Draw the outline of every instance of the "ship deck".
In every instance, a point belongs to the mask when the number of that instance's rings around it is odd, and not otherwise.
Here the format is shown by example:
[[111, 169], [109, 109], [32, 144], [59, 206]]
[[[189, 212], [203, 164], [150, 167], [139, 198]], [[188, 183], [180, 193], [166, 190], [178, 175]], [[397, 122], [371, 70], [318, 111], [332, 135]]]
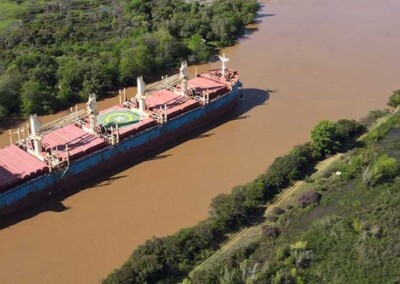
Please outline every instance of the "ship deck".
[[0, 191], [21, 181], [24, 180], [35, 177], [47, 170], [47, 165], [43, 162], [34, 157], [25, 151], [14, 145], [12, 145], [7, 147], [0, 150]]
[[[147, 96], [146, 101], [148, 115], [144, 117], [134, 108], [130, 108], [123, 105], [116, 105], [101, 111], [97, 118], [98, 122], [106, 131], [117, 126], [120, 139], [132, 135], [156, 125], [157, 121], [152, 117], [151, 113], [166, 113], [168, 120], [191, 110], [201, 105], [199, 101], [191, 97], [179, 95], [180, 86], [179, 85], [174, 88], [158, 90]], [[105, 147], [109, 144], [102, 138], [87, 132], [73, 123], [72, 123], [43, 135], [42, 140], [43, 152], [40, 154], [44, 157], [53, 151], [57, 153], [59, 159], [66, 159], [68, 154], [71, 160], [75, 160], [83, 156]], [[48, 171], [47, 164], [17, 146], [13, 145], [0, 150], [0, 191], [11, 187], [19, 183], [37, 176]], [[229, 71], [229, 80], [221, 79], [220, 71], [216, 70], [212, 70], [204, 74], [199, 75], [187, 81], [189, 90], [194, 91], [196, 95], [201, 95], [206, 91], [209, 95], [209, 99], [212, 100], [230, 91], [231, 84], [238, 80], [238, 73]], [[68, 145], [68, 153], [66, 150]]]
[[46, 153], [51, 151], [49, 150], [54, 149], [59, 150], [59, 155], [62, 159], [66, 158], [67, 153], [65, 152], [67, 145], [69, 152], [70, 158], [75, 159], [85, 154], [86, 153], [94, 151], [103, 147], [107, 143], [102, 139], [98, 138], [86, 132], [80, 128], [72, 124], [63, 127], [55, 130], [43, 136], [42, 140], [42, 144]]
[[146, 103], [149, 109], [150, 110], [157, 113], [161, 112], [160, 108], [164, 108], [166, 106], [167, 117], [170, 118], [174, 117], [189, 110], [194, 108], [199, 105], [199, 102], [193, 99], [188, 98], [174, 93], [169, 90], [164, 89], [151, 94], [146, 100]]

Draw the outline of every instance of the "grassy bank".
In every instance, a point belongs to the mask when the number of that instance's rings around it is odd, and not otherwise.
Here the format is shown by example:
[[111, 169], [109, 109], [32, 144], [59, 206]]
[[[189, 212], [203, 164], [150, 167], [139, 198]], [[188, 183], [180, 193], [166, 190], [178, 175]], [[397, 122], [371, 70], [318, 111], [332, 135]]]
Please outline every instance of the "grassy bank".
[[[385, 115], [371, 130], [360, 138], [358, 146], [345, 154], [336, 155], [320, 164], [320, 169], [305, 180], [284, 191], [283, 197], [276, 200], [265, 212], [265, 222], [244, 230], [230, 240], [218, 251], [191, 272], [184, 283], [337, 283], [394, 283], [400, 280], [399, 265], [400, 232], [399, 221], [400, 181], [398, 177], [400, 156], [400, 113]], [[304, 205], [304, 197], [310, 192], [318, 193], [318, 197]]]

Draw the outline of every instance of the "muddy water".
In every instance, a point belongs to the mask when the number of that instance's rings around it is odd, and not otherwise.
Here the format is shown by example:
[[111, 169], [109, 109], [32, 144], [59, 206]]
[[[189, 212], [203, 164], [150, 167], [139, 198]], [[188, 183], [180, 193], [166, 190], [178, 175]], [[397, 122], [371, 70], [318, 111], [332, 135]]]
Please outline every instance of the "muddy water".
[[[294, 145], [306, 140], [313, 125], [320, 119], [358, 118], [371, 109], [382, 108], [392, 90], [400, 87], [400, 31], [400, 18], [393, 16], [395, 11], [400, 11], [400, 2], [396, 0], [355, 0], [351, 1], [315, 0], [266, 1], [256, 24], [236, 46], [225, 50], [233, 66], [241, 72], [245, 88], [246, 99], [236, 111], [236, 118], [228, 121], [137, 165], [103, 177], [75, 190], [80, 192], [51, 201], [8, 222], [9, 226], [0, 230], [0, 283], [95, 283], [125, 261], [136, 246], [152, 236], [162, 236], [191, 225], [206, 217], [209, 202], [216, 194], [229, 191], [232, 186], [249, 181], [261, 173], [274, 158], [286, 152]], [[101, 102], [101, 107], [113, 104], [116, 98]], [[265, 93], [259, 90], [271, 90], [269, 99], [265, 101]], [[8, 142], [8, 136], [1, 135], [2, 146]]]

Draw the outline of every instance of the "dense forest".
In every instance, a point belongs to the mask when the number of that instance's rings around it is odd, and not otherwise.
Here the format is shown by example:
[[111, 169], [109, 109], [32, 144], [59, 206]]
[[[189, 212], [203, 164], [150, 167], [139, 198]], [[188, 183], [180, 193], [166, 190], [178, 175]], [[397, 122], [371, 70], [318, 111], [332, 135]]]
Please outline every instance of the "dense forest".
[[243, 30], [244, 26], [252, 21], [258, 8], [257, 0], [217, 0], [213, 1], [153, 0], [70, 0], [39, 1], [9, 0], [24, 8], [18, 16], [19, 22], [0, 32], [0, 122], [10, 114], [48, 114], [70, 105], [87, 99], [88, 95], [93, 92], [101, 97], [114, 88], [121, 85], [132, 85], [136, 76], [156, 74], [163, 70], [176, 67], [181, 60], [186, 59], [190, 62], [206, 61], [215, 48], [231, 45]]
[[[324, 120], [318, 123], [311, 132], [311, 141], [294, 147], [290, 153], [275, 160], [268, 170], [250, 183], [233, 188], [231, 194], [220, 194], [211, 201], [208, 218], [194, 227], [182, 229], [175, 234], [162, 238], [153, 238], [137, 248], [123, 266], [112, 273], [104, 280], [104, 284], [125, 283], [312, 283], [328, 282], [341, 283], [394, 283], [400, 279], [398, 253], [400, 248], [399, 213], [400, 196], [398, 175], [400, 171], [400, 112], [374, 111], [359, 122], [345, 119], [335, 122]], [[275, 207], [269, 211], [269, 206], [279, 200], [281, 192], [302, 179], [302, 188], [295, 188], [297, 195], [283, 207]], [[323, 171], [314, 173], [316, 165], [332, 155], [342, 157]], [[218, 255], [220, 246], [238, 232], [237, 247], [233, 246]], [[400, 103], [400, 91], [395, 91], [388, 104], [397, 108]]]

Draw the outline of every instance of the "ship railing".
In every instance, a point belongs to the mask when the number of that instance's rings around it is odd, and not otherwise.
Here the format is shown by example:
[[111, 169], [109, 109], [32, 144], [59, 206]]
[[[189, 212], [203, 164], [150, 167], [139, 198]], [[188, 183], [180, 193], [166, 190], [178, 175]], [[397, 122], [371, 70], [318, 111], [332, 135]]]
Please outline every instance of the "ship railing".
[[29, 125], [27, 125], [26, 128], [22, 127], [23, 128], [19, 128], [13, 132], [12, 130], [9, 130], [10, 145], [13, 145], [14, 143], [14, 141], [13, 136], [17, 136], [17, 140], [15, 141], [15, 145], [16, 145], [22, 148], [26, 149], [27, 145], [27, 141], [29, 134]]
[[150, 117], [154, 119], [160, 124], [166, 123], [168, 119], [167, 110], [167, 106], [165, 103], [163, 108], [161, 105], [158, 112], [152, 111], [150, 113]]
[[123, 106], [129, 109], [136, 109], [136, 106], [133, 102], [129, 101], [125, 101], [123, 104]]
[[[49, 149], [44, 158], [51, 173], [53, 171], [53, 169], [60, 168], [65, 166], [69, 166], [70, 161], [70, 157], [68, 145], [67, 144], [64, 150], [60, 150], [57, 146], [53, 148]], [[61, 154], [64, 153], [64, 155]]]
[[82, 110], [77, 110], [67, 115], [56, 120], [46, 124], [41, 127], [41, 135], [44, 135], [51, 132], [55, 129], [61, 128], [65, 126], [75, 122], [79, 120], [82, 120], [83, 118], [88, 116], [87, 114], [87, 110], [85, 109], [80, 109]]
[[209, 92], [204, 90], [202, 95], [198, 95], [194, 96], [194, 99], [200, 102], [201, 104], [206, 105], [209, 103]]
[[152, 84], [147, 85], [145, 89], [145, 93], [150, 93], [173, 86], [175, 86], [177, 85], [184, 80], [179, 74], [174, 75], [169, 77], [165, 77], [160, 81], [156, 82]]
[[75, 125], [81, 128], [83, 128], [86, 124], [85, 120], [81, 119], [79, 119], [75, 121]]
[[111, 145], [118, 144], [120, 141], [120, 135], [118, 125], [115, 128], [111, 126], [109, 129], [104, 127], [99, 127], [102, 129], [99, 135], [102, 138], [109, 144]]

